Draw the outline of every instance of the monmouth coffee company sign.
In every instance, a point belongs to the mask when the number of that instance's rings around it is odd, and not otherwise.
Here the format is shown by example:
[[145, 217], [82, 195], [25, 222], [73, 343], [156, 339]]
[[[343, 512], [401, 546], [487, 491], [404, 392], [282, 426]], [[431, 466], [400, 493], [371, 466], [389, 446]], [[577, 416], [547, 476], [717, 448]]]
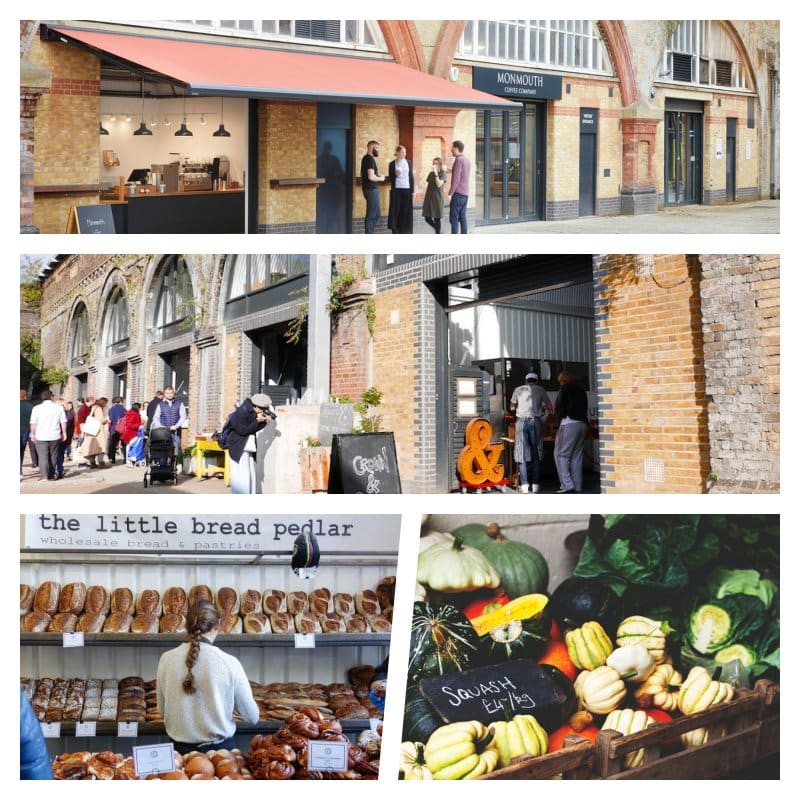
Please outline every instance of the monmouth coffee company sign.
[[35, 551], [106, 551], [137, 552], [278, 554], [291, 551], [294, 540], [301, 533], [314, 533], [323, 552], [342, 552], [364, 551], [393, 554], [397, 551], [400, 529], [400, 515], [297, 515], [275, 516], [221, 515], [121, 514], [78, 515], [45, 513], [24, 515], [22, 550]]
[[473, 88], [481, 91], [515, 100], [521, 100], [562, 99], [562, 77], [558, 75], [498, 68], [473, 67]]

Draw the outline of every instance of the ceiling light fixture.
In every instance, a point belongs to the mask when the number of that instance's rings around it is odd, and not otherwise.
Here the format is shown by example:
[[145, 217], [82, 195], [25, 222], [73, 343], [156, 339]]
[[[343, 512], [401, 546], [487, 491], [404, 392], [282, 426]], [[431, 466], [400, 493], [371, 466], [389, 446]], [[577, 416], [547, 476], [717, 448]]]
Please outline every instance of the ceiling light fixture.
[[186, 102], [185, 104], [186, 97], [184, 88], [183, 101], [183, 119], [179, 130], [175, 132], [174, 136], [193, 136], [193, 134], [188, 128], [186, 122]]
[[220, 99], [221, 107], [221, 111], [220, 115], [221, 121], [219, 126], [217, 130], [212, 135], [215, 137], [229, 137], [232, 135], [225, 128], [223, 119], [224, 103], [224, 99], [222, 96]]

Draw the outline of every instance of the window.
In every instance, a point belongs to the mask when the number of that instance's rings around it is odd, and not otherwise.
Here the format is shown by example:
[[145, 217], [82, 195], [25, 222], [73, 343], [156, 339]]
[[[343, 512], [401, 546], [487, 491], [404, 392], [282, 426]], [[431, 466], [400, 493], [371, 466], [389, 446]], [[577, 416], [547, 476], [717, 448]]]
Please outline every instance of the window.
[[122, 288], [116, 288], [112, 294], [108, 306], [106, 321], [106, 355], [113, 355], [127, 349], [129, 345], [129, 323], [127, 301]]
[[185, 333], [193, 327], [195, 308], [191, 280], [187, 265], [182, 257], [173, 257], [163, 270], [155, 292], [155, 310], [153, 320], [152, 331], [155, 341], [158, 341]]
[[467, 22], [458, 51], [459, 56], [466, 59], [489, 60], [530, 65], [561, 67], [572, 70], [614, 74], [603, 40], [592, 20], [472, 20]]
[[70, 359], [71, 366], [73, 368], [85, 365], [89, 359], [89, 335], [88, 312], [85, 304], [80, 304], [76, 309], [70, 325], [70, 338], [71, 342]]
[[[233, 257], [228, 266], [228, 274], [225, 318], [229, 319], [269, 307], [271, 302], [269, 289], [273, 289], [308, 275], [310, 271], [310, 256], [306, 254], [240, 254]], [[280, 299], [284, 302], [298, 296], [303, 289], [298, 288], [296, 291], [280, 292]]]
[[661, 75], [669, 80], [706, 85], [744, 89], [749, 89], [744, 61], [734, 42], [720, 22], [705, 20], [686, 20], [679, 23], [672, 35], [664, 54]]

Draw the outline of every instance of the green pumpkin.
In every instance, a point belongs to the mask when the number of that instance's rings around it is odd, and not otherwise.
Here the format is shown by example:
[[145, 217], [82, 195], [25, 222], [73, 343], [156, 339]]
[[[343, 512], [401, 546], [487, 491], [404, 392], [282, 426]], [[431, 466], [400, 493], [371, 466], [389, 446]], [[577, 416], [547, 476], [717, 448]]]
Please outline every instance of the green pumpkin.
[[409, 659], [408, 676], [410, 682], [416, 682], [423, 677], [440, 675], [462, 671], [473, 666], [479, 651], [478, 637], [472, 625], [463, 613], [451, 605], [434, 606], [423, 602], [415, 602], [412, 619], [411, 648]]
[[498, 663], [503, 660], [523, 658], [538, 660], [550, 640], [551, 617], [546, 607], [538, 613], [527, 618], [512, 619], [506, 624], [493, 629], [480, 639], [486, 663]]
[[525, 543], [506, 539], [495, 526], [488, 527], [472, 523], [461, 527], [453, 531], [453, 535], [463, 538], [464, 543], [479, 550], [495, 568], [500, 576], [502, 586], [511, 598], [527, 595], [546, 592], [549, 581], [549, 570], [546, 560], [537, 549]]
[[443, 725], [443, 721], [419, 690], [410, 685], [407, 690], [403, 723], [403, 741], [413, 741], [426, 742], [432, 733]]

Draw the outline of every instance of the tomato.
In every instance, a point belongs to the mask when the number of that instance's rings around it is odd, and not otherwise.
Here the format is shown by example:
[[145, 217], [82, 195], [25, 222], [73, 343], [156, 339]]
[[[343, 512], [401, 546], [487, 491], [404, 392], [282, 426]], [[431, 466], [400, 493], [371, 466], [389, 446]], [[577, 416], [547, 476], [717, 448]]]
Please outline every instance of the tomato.
[[[664, 740], [662, 747], [662, 755], [666, 755], [678, 752], [682, 749], [680, 736], [677, 735]], [[673, 717], [668, 713], [661, 709], [655, 708], [646, 710], [649, 717], [657, 723], [668, 723], [673, 721]]]
[[550, 641], [539, 660], [539, 664], [548, 664], [557, 668], [567, 676], [570, 681], [574, 682], [577, 676], [578, 671], [576, 667], [570, 659], [567, 646], [562, 641]]
[[671, 722], [673, 718], [668, 713], [661, 709], [656, 708], [652, 708], [647, 710], [647, 714], [657, 723], [667, 722]]
[[600, 729], [594, 725], [590, 725], [579, 731], [570, 726], [572, 725], [566, 724], [552, 732], [549, 737], [548, 752], [553, 752], [563, 749], [565, 738], [570, 735], [577, 735], [589, 740], [593, 745]]

